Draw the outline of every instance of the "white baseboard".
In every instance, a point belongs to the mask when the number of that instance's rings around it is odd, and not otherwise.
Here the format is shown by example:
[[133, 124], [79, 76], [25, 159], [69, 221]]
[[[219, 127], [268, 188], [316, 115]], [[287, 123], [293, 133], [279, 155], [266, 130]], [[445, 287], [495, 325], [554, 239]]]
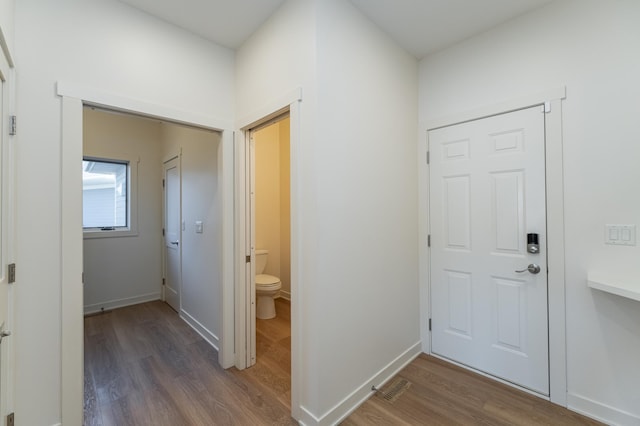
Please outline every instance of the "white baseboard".
[[640, 425], [640, 416], [635, 415], [595, 401], [580, 395], [568, 393], [568, 408], [573, 411], [577, 412], [586, 416], [610, 425], [629, 426], [636, 426]]
[[219, 352], [219, 338], [214, 334], [187, 312], [181, 309], [180, 317], [192, 328], [206, 341]]
[[291, 301], [291, 294], [292, 293], [281, 290], [279, 293], [278, 297], [281, 298], [283, 298], [289, 301]]
[[101, 312], [103, 309], [106, 310], [114, 309], [128, 306], [157, 300], [161, 298], [160, 291], [121, 299], [111, 300], [84, 306], [84, 315]]
[[304, 407], [300, 407], [302, 414], [302, 418], [298, 420], [301, 425], [333, 425], [337, 424], [343, 420], [369, 398], [373, 395], [371, 388], [372, 384], [379, 388], [418, 356], [421, 352], [421, 342], [417, 342], [362, 384], [349, 395], [320, 417], [317, 417]]

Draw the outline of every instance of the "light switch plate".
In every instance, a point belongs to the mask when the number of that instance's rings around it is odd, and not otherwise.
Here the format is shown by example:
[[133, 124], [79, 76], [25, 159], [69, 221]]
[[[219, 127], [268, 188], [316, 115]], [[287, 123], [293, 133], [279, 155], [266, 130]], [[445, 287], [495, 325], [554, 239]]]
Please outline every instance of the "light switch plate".
[[203, 233], [203, 222], [201, 221], [196, 221], [195, 223], [195, 227], [196, 233]]
[[607, 224], [605, 227], [605, 243], [613, 245], [619, 245], [636, 246], [636, 225]]

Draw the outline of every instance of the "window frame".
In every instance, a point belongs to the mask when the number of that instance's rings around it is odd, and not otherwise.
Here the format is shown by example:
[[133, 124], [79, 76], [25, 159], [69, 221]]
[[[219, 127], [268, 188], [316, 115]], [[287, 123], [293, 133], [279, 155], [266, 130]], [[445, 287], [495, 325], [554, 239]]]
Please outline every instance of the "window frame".
[[91, 227], [83, 228], [83, 239], [106, 238], [125, 237], [138, 236], [138, 230], [137, 224], [138, 220], [138, 196], [137, 192], [138, 180], [138, 168], [139, 158], [130, 157], [125, 155], [105, 157], [101, 156], [83, 155], [83, 161], [91, 161], [126, 164], [127, 168], [127, 227], [116, 227], [113, 229], [107, 229], [99, 227]]

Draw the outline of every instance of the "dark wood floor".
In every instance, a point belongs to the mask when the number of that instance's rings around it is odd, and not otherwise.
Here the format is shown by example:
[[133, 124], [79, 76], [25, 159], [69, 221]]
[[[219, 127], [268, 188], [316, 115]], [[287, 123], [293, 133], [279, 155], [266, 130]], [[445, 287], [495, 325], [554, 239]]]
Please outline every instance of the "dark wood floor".
[[[256, 320], [257, 364], [251, 368], [241, 371], [234, 368], [222, 370], [217, 361], [217, 353], [163, 302], [153, 302], [115, 310], [109, 313], [85, 318], [85, 425], [293, 425], [297, 423], [290, 417], [290, 311], [288, 302], [280, 298], [276, 302], [277, 318], [269, 320]], [[397, 375], [411, 383], [394, 403], [374, 395], [341, 423], [345, 426], [368, 425], [593, 425], [598, 423], [538, 398], [426, 355], [421, 355]]]

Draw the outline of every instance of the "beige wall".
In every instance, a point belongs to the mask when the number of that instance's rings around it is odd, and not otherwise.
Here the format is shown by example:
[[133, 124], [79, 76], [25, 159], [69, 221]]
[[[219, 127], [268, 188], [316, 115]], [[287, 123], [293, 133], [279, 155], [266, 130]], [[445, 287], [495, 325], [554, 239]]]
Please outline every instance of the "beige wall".
[[290, 197], [289, 190], [290, 186], [289, 141], [289, 130], [290, 122], [288, 118], [258, 131], [254, 133], [255, 149], [255, 190], [256, 208], [255, 212], [256, 228], [256, 249], [269, 249], [269, 257], [265, 273], [279, 277], [282, 283], [281, 297], [290, 298]]
[[282, 294], [285, 297], [290, 298], [290, 277], [291, 273], [290, 262], [290, 242], [291, 244], [290, 231], [290, 189], [291, 185], [290, 180], [290, 119], [286, 118], [278, 123], [279, 131], [280, 151], [280, 274], [279, 276], [283, 285]]
[[131, 159], [132, 174], [137, 171], [137, 191], [132, 194], [132, 202], [137, 204], [137, 235], [121, 237], [84, 238], [84, 312], [91, 312], [123, 306], [160, 298], [162, 274], [161, 248], [161, 188], [158, 184], [161, 175], [160, 142], [160, 126], [158, 122], [138, 117], [85, 108], [83, 124], [83, 155], [107, 159]]
[[[221, 133], [172, 124], [163, 123], [161, 129], [162, 151], [162, 162], [180, 154], [181, 176], [181, 214], [184, 225], [181, 235], [182, 265], [181, 316], [204, 336], [214, 347], [219, 348], [219, 338], [222, 326], [221, 320], [220, 301], [222, 294], [221, 264], [222, 256], [222, 234], [219, 166]], [[201, 221], [203, 225], [202, 233], [196, 232], [196, 221]]]

